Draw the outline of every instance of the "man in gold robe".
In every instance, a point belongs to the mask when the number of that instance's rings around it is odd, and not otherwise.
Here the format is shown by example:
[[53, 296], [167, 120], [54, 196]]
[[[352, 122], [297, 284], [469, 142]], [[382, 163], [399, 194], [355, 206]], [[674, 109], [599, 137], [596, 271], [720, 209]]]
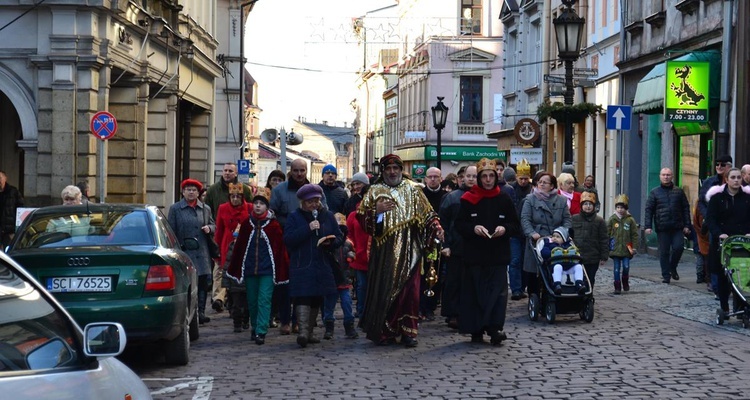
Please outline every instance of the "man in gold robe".
[[368, 190], [357, 212], [357, 216], [362, 226], [373, 237], [369, 262], [367, 295], [365, 301], [365, 309], [360, 324], [369, 339], [379, 344], [393, 344], [400, 335], [401, 343], [408, 347], [416, 347], [419, 316], [419, 293], [422, 265], [427, 252], [433, 251], [439, 240], [443, 240], [443, 231], [438, 217], [419, 186], [403, 175], [403, 162], [397, 155], [385, 155], [380, 161], [381, 176]]

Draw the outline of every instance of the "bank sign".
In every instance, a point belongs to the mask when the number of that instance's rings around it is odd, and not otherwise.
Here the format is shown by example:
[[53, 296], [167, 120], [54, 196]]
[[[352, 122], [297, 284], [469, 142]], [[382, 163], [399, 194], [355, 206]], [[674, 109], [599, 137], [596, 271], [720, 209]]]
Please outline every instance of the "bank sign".
[[709, 62], [683, 61], [667, 61], [666, 69], [665, 117], [665, 122], [708, 122], [709, 96]]
[[[498, 150], [493, 147], [481, 147], [477, 146], [473, 147], [447, 146], [441, 146], [441, 157], [443, 160], [466, 161], [477, 161], [482, 158], [497, 159], [507, 160], [508, 155], [506, 150]], [[425, 146], [425, 160], [437, 160], [437, 150], [435, 146]]]

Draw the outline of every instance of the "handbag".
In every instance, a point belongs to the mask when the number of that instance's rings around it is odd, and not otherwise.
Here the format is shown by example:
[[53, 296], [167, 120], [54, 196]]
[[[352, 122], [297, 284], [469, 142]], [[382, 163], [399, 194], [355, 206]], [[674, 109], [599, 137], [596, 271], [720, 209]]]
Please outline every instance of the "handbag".
[[[217, 259], [221, 258], [221, 254], [219, 246], [215, 241], [213, 237], [210, 233], [206, 233], [204, 232], [207, 242], [209, 252], [211, 259]], [[208, 225], [208, 221], [206, 217], [206, 207], [203, 208], [204, 225]]]

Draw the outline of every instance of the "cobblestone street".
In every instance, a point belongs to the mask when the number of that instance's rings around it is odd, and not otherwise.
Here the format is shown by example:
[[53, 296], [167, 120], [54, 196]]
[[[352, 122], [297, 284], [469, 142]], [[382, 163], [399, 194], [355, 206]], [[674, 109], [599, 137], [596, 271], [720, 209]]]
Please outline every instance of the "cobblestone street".
[[505, 331], [510, 339], [500, 347], [469, 343], [469, 337], [456, 334], [439, 319], [421, 324], [418, 347], [410, 350], [401, 346], [376, 346], [365, 339], [346, 340], [339, 320], [334, 340], [300, 349], [292, 336], [281, 336], [272, 329], [264, 346], [257, 346], [249, 341], [249, 332], [234, 334], [229, 316], [212, 314], [213, 320], [201, 328], [201, 339], [192, 347], [191, 362], [187, 367], [170, 367], [144, 359], [127, 361], [146, 382], [156, 399], [243, 399], [320, 398], [337, 399], [360, 398], [374, 399], [417, 398], [447, 399], [492, 398], [530, 399], [600, 399], [613, 398], [642, 399], [696, 398], [728, 399], [745, 398], [750, 390], [747, 341], [749, 332], [734, 318], [721, 327], [714, 325], [714, 311], [718, 303], [702, 284], [696, 284], [691, 261], [681, 263], [682, 281], [667, 286], [658, 280], [658, 260], [649, 256], [637, 256], [631, 267], [631, 292], [620, 295], [612, 295], [611, 270], [607, 265], [598, 271], [596, 289], [596, 316], [590, 325], [577, 316], [560, 316], [552, 326], [543, 320], [532, 322], [527, 318], [526, 301], [510, 301]]

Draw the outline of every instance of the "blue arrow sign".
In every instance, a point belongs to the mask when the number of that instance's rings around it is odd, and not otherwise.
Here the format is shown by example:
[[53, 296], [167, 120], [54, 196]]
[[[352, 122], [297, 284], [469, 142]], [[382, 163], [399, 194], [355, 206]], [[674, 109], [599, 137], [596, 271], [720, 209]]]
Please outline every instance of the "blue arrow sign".
[[611, 130], [631, 130], [632, 114], [632, 107], [624, 105], [611, 105], [607, 107], [607, 118], [606, 129]]

